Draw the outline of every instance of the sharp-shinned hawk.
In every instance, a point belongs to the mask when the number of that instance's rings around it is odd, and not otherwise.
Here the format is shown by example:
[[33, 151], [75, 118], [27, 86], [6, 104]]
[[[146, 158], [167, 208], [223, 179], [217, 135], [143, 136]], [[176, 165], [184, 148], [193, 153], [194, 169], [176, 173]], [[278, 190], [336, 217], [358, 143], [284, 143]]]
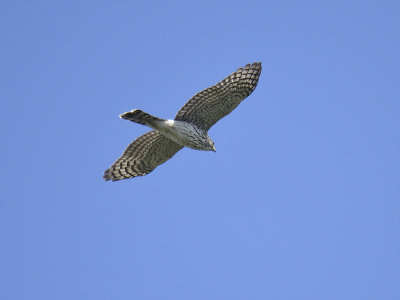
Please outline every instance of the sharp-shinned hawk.
[[120, 158], [104, 173], [104, 179], [115, 181], [145, 175], [151, 172], [159, 165], [165, 162], [181, 149], [186, 147], [198, 150], [215, 151], [214, 143], [208, 135], [208, 130], [219, 120], [231, 112], [247, 97], [253, 92], [257, 85], [262, 68], [260, 63], [247, 64], [244, 68], [240, 68], [220, 82], [196, 94], [179, 110], [174, 120], [168, 120], [157, 118], [137, 109], [121, 114], [120, 117], [152, 128], [153, 130], [141, 136], [131, 143]]

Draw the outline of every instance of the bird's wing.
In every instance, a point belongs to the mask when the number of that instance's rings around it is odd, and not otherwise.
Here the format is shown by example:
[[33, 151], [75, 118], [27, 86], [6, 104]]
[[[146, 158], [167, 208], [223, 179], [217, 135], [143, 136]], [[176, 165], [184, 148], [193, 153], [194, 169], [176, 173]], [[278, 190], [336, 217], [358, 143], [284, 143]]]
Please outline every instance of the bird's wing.
[[240, 68], [223, 80], [215, 85], [204, 90], [198, 93], [194, 96], [180, 109], [175, 118], [175, 120], [189, 122], [194, 124], [200, 128], [207, 131], [212, 126], [219, 120], [230, 113], [235, 108], [248, 96], [253, 92], [257, 85], [262, 68], [260, 61], [259, 63], [247, 64], [244, 68]]
[[158, 166], [174, 156], [179, 150], [183, 148], [182, 146], [168, 139], [156, 131], [151, 131], [138, 138], [129, 145], [122, 155], [109, 169], [105, 171], [103, 178], [107, 180], [117, 181], [123, 179], [146, 175], [154, 170]]

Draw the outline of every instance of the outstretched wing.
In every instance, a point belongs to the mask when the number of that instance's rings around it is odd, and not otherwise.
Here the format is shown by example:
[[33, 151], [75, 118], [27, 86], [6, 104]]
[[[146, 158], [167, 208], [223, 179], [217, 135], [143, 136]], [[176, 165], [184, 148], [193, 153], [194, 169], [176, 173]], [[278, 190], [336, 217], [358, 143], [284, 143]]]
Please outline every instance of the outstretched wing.
[[138, 138], [129, 145], [122, 155], [109, 169], [105, 171], [103, 178], [106, 180], [110, 180], [115, 181], [145, 175], [153, 171], [156, 167], [169, 159], [183, 147], [165, 137], [156, 131], [151, 131]]
[[229, 76], [217, 84], [198, 93], [193, 97], [180, 109], [175, 118], [175, 120], [189, 122], [194, 124], [200, 128], [207, 131], [219, 120], [228, 114], [240, 104], [240, 102], [250, 95], [254, 90], [256, 88], [262, 67], [260, 61], [259, 63], [247, 64], [244, 68], [240, 68]]

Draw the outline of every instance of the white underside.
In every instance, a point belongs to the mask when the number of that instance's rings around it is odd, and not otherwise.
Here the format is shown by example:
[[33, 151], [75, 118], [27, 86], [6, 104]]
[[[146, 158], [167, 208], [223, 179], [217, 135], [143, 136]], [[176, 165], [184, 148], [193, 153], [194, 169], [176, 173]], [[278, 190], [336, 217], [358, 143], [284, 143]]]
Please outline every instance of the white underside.
[[171, 120], [166, 120], [152, 125], [151, 127], [159, 132], [171, 140], [180, 145], [185, 146], [191, 148], [198, 149], [198, 147], [192, 142], [194, 138], [198, 140], [206, 140], [207, 134], [202, 131], [198, 128], [191, 124], [186, 122]]

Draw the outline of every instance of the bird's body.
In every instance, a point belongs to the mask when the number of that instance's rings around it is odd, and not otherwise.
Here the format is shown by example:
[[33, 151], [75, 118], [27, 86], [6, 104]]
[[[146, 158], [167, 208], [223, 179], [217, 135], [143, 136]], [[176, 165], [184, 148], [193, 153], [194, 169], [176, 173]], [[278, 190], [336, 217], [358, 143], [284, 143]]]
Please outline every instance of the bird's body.
[[159, 132], [164, 136], [176, 143], [182, 146], [197, 150], [206, 150], [216, 151], [213, 148], [213, 142], [210, 146], [210, 139], [206, 131], [189, 122], [179, 121], [169, 119], [167, 120], [161, 119], [150, 115], [140, 110], [137, 109], [120, 115], [121, 118], [135, 122], [149, 127]]
[[256, 88], [261, 71], [261, 63], [253, 63], [239, 69], [217, 84], [200, 92], [190, 99], [178, 112], [174, 120], [158, 118], [137, 109], [121, 114], [121, 118], [150, 127], [154, 130], [143, 135], [130, 144], [123, 154], [104, 174], [104, 179], [114, 181], [148, 174], [158, 166], [166, 161], [184, 147], [200, 150], [215, 151], [214, 143], [208, 135], [208, 130], [219, 120], [228, 114], [239, 105], [241, 101], [251, 94]]
[[180, 145], [196, 150], [213, 151], [213, 145], [214, 144], [210, 145], [210, 138], [207, 133], [207, 132], [197, 127], [196, 125], [183, 121], [167, 120], [165, 123], [165, 127], [159, 129], [159, 132], [168, 138]]

